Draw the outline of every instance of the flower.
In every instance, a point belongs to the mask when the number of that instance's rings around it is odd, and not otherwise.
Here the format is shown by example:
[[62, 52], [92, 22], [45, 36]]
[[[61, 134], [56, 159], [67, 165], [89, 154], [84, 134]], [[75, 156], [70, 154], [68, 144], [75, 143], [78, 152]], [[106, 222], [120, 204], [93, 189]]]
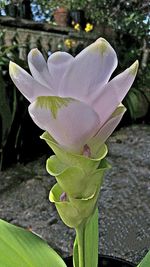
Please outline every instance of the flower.
[[90, 23], [86, 23], [85, 31], [88, 32], [92, 31], [93, 29], [93, 25]]
[[66, 39], [64, 42], [65, 46], [70, 49], [71, 48], [76, 45], [76, 42], [72, 39]]
[[74, 29], [78, 31], [80, 31], [80, 25], [81, 24], [77, 23], [74, 25]]
[[70, 39], [66, 39], [65, 42], [64, 42], [67, 47], [70, 48], [72, 47], [72, 43]]
[[67, 150], [75, 153], [82, 154], [85, 146], [90, 148], [92, 154], [97, 153], [98, 150], [114, 130], [120, 121], [125, 111], [125, 107], [121, 103], [131, 86], [135, 78], [138, 67], [138, 60], [123, 72], [109, 81], [110, 77], [117, 66], [117, 57], [115, 51], [105, 39], [100, 38], [82, 51], [75, 57], [65, 52], [55, 52], [49, 57], [47, 63], [41, 53], [36, 49], [32, 49], [28, 56], [28, 63], [32, 76], [16, 64], [10, 61], [10, 76], [17, 87], [26, 98], [30, 101], [29, 110], [30, 115], [35, 123], [42, 129], [48, 132], [57, 142], [62, 147]]
[[103, 180], [104, 172], [111, 167], [105, 159], [107, 152], [107, 148], [104, 143], [113, 131], [120, 121], [125, 111], [125, 107], [121, 103], [122, 99], [125, 97], [135, 78], [138, 66], [137, 61], [130, 67], [110, 81], [110, 77], [117, 65], [117, 57], [115, 51], [107, 41], [102, 38], [100, 38], [85, 49], [75, 57], [65, 52], [54, 52], [48, 59], [47, 64], [41, 53], [36, 49], [31, 50], [28, 56], [28, 63], [32, 76], [20, 67], [14, 63], [10, 61], [10, 75], [15, 84], [24, 96], [30, 101], [29, 112], [33, 120], [39, 127], [45, 131], [41, 138], [45, 140], [52, 149], [55, 154], [48, 159], [46, 166], [48, 172], [52, 175], [56, 177], [57, 182], [50, 191], [50, 201], [55, 203], [58, 212], [65, 224], [76, 229], [87, 222], [90, 217], [96, 212], [97, 200]]

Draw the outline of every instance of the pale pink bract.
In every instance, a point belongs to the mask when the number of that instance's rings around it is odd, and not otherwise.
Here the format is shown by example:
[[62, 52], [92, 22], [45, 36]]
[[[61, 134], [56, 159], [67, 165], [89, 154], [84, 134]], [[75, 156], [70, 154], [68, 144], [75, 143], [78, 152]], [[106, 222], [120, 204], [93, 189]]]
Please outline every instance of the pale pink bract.
[[[138, 60], [129, 68], [109, 81], [110, 77], [117, 66], [117, 57], [115, 51], [105, 39], [100, 38], [86, 48], [75, 57], [65, 52], [55, 52], [49, 57], [47, 63], [41, 53], [36, 49], [32, 49], [28, 56], [28, 63], [32, 76], [20, 67], [14, 63], [10, 61], [10, 76], [17, 87], [21, 92], [31, 103], [29, 107], [29, 113], [35, 123], [42, 129], [49, 132], [52, 137], [63, 147], [73, 152], [81, 153], [85, 144], [92, 147], [94, 144], [99, 149], [116, 127], [120, 121], [125, 111], [124, 106], [120, 104], [130, 88], [135, 78], [138, 67]], [[42, 106], [38, 104], [39, 100], [43, 102]], [[51, 108], [55, 109], [55, 115]]]

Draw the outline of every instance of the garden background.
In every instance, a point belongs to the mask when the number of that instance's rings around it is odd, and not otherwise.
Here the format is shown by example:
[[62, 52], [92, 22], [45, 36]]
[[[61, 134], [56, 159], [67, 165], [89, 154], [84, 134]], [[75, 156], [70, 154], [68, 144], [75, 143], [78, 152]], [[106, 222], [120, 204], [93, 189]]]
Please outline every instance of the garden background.
[[[150, 5], [148, 1], [129, 0], [131, 1], [83, 0], [76, 0], [48, 1], [44, 0], [6, 1], [0, 0], [0, 7], [0, 141], [0, 176], [1, 184], [0, 189], [1, 193], [0, 200], [0, 217], [15, 224], [30, 228], [44, 237], [58, 251], [65, 256], [71, 254], [74, 232], [66, 228], [60, 221], [53, 206], [48, 200], [48, 193], [54, 181], [44, 170], [46, 158], [52, 153], [38, 136], [43, 133], [33, 123], [28, 114], [28, 103], [15, 88], [10, 79], [8, 71], [8, 66], [10, 59], [28, 70], [26, 60], [28, 52], [34, 47], [38, 47], [46, 57], [56, 50], [66, 51], [75, 55], [80, 52], [83, 48], [101, 36], [107, 39], [116, 50], [119, 61], [119, 66], [113, 75], [122, 71], [133, 63], [138, 58], [140, 66], [136, 80], [124, 101], [127, 111], [122, 121], [114, 135], [108, 141], [110, 149], [108, 157], [113, 166], [112, 170], [106, 176], [99, 203], [100, 215], [99, 221], [101, 222], [99, 251], [104, 254], [114, 255], [138, 262], [150, 247], [150, 225], [149, 221], [150, 211], [149, 205], [150, 191], [150, 125], [150, 59], [149, 55], [150, 49]], [[61, 231], [63, 238], [59, 238]]]

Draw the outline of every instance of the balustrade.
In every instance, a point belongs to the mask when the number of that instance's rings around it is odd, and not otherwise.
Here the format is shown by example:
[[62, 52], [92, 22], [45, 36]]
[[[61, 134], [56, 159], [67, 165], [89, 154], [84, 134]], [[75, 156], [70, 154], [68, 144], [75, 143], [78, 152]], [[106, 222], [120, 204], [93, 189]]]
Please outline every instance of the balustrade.
[[[0, 31], [4, 37], [0, 42], [9, 47], [13, 45], [13, 44], [17, 44], [18, 49], [19, 53], [19, 58], [25, 60], [29, 51], [33, 48], [38, 47], [45, 56], [49, 53], [52, 53], [59, 50], [68, 51], [74, 55], [78, 52], [85, 47], [99, 36], [101, 35], [105, 36], [104, 28], [100, 28], [98, 33], [95, 32], [87, 33], [83, 31], [77, 32], [71, 28], [65, 27], [56, 26], [46, 23], [39, 23], [28, 20], [23, 19], [19, 19], [8, 17], [0, 17]], [[111, 34], [109, 32], [106, 37]]]

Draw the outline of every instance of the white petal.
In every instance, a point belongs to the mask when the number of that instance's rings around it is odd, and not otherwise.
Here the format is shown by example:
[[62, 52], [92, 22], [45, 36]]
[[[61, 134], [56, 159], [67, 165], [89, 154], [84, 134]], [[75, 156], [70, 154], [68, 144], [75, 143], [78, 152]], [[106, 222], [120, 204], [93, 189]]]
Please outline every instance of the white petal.
[[48, 59], [48, 63], [47, 61], [49, 71], [53, 86], [58, 96], [58, 92], [59, 88], [61, 85], [62, 78], [67, 69], [74, 60], [74, 57], [69, 54], [65, 52], [58, 52], [60, 51], [53, 53]]
[[90, 139], [89, 143], [88, 141], [88, 146], [89, 146], [92, 152], [92, 153], [96, 154], [99, 150], [100, 148], [105, 142], [115, 129], [121, 120], [126, 110], [126, 108], [121, 104], [120, 104], [115, 111], [108, 120], [102, 127], [94, 137]]
[[70, 98], [50, 97], [39, 97], [36, 101], [29, 106], [29, 112], [34, 122], [42, 129], [48, 131], [55, 140], [64, 147], [72, 151], [76, 151], [81, 152], [81, 147], [83, 150], [83, 147], [91, 137], [95, 135], [99, 128], [100, 122], [97, 114], [87, 105], [79, 101]]
[[52, 91], [51, 91], [46, 87], [40, 84], [30, 75], [23, 69], [19, 66], [16, 64], [12, 62], [10, 62], [9, 67], [9, 71], [11, 78], [16, 86], [25, 97], [31, 102], [35, 100], [36, 98], [36, 97], [40, 96], [53, 95]]
[[117, 65], [117, 58], [116, 54], [114, 50], [106, 40], [100, 37], [98, 40], [86, 48], [80, 53], [76, 56], [74, 62], [70, 66], [70, 67], [64, 76], [60, 90], [60, 94], [63, 96], [68, 96], [73, 97], [86, 102], [90, 97], [94, 90], [97, 84], [104, 86], [108, 81], [112, 73]]
[[30, 51], [28, 55], [28, 63], [31, 73], [35, 80], [36, 80], [43, 85], [49, 88], [53, 88], [52, 79], [48, 70], [47, 64], [43, 56], [39, 50], [35, 48]]
[[90, 102], [90, 104], [99, 115], [101, 123], [104, 124], [124, 98], [128, 92], [134, 81], [137, 72], [138, 66], [138, 61], [136, 61], [132, 66], [117, 76], [113, 79], [101, 89], [98, 85], [97, 91], [93, 94], [92, 98], [94, 99]]

